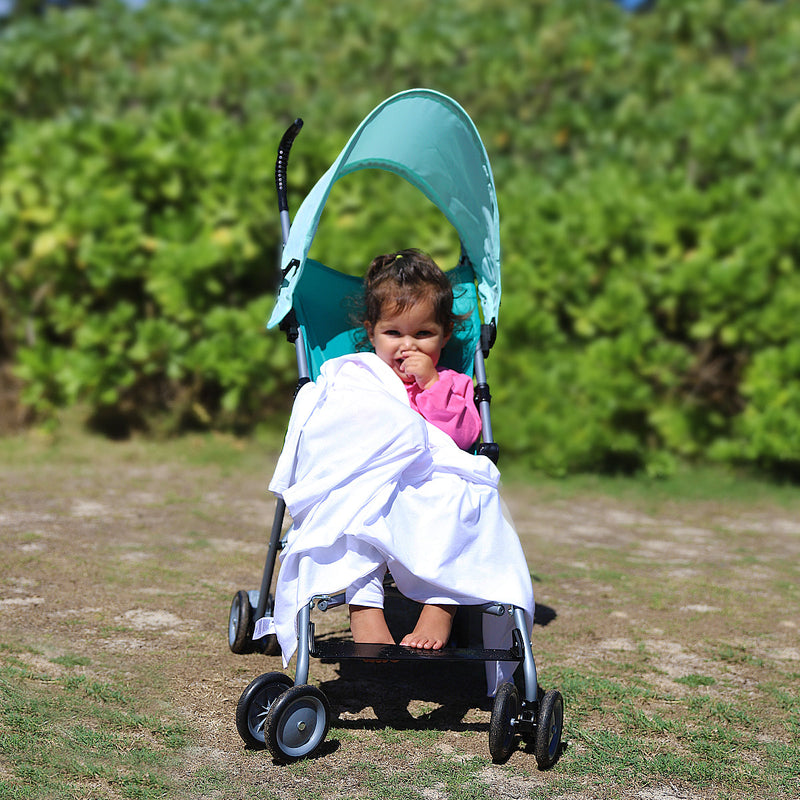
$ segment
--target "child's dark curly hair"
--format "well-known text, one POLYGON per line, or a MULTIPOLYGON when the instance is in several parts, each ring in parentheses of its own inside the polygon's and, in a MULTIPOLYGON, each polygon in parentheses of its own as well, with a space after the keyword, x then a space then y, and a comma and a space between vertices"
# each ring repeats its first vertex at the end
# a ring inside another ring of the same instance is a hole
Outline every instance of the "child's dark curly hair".
POLYGON ((436 322, 441 325, 446 335, 450 335, 459 319, 453 312, 453 288, 448 278, 431 257, 417 249, 406 249, 397 252, 378 256, 371 263, 364 281, 364 294, 363 323, 366 328, 372 329, 384 313, 400 313, 422 301, 431 301, 436 322))

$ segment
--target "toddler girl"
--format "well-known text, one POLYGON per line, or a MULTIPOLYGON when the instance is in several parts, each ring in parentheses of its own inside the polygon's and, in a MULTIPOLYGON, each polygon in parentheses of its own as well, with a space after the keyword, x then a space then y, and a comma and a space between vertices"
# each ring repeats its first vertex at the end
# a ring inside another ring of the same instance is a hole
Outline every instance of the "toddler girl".
MULTIPOLYGON (((423 606, 416 626, 400 643, 414 648, 439 649, 449 640, 455 607, 500 602, 523 609, 532 626, 534 603, 530 575, 516 531, 504 512, 499 492, 499 473, 490 459, 464 451, 478 438, 481 428, 470 377, 439 367, 440 356, 458 320, 452 313, 453 294, 448 279, 429 258, 415 250, 375 258, 366 279, 362 330, 376 352, 351 353, 324 361, 317 379, 302 386, 295 399, 284 444, 269 489, 282 498, 292 518, 275 590, 275 611, 263 633, 276 633, 286 665, 298 647, 298 614, 315 597, 338 596, 343 589, 350 608, 353 639, 361 643, 393 644, 383 613, 383 581, 388 568, 400 593, 423 606)), ((511 647, 513 618, 483 615, 483 645, 491 650, 511 647)), ((517 662, 487 662, 487 686, 491 695, 512 674, 517 662)))
MULTIPOLYGON (((453 370, 437 367, 441 351, 449 340, 457 320, 453 313, 453 291, 449 280, 430 257, 417 250, 409 249, 376 257, 371 264, 365 280, 365 309, 364 328, 377 356, 390 367, 405 386, 411 406, 429 422, 449 435, 461 449, 468 449, 477 439, 481 430, 481 420, 475 405, 472 379, 453 370)), ((395 643, 383 616, 383 578, 387 569, 383 566, 363 579, 347 592, 353 638, 356 642, 395 643)), ((413 632, 402 638, 401 644, 426 649, 441 649, 448 639, 456 606, 425 604, 413 632)))

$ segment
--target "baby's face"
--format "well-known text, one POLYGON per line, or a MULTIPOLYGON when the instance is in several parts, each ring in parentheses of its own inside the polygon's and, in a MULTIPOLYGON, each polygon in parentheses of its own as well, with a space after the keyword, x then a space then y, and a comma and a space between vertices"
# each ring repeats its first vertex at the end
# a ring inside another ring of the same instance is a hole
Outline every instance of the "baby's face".
POLYGON ((402 311, 382 315, 372 330, 367 325, 367 333, 376 353, 404 382, 411 383, 415 376, 406 374, 403 368, 403 363, 410 353, 419 352, 429 357, 435 367, 438 362, 441 351, 449 338, 445 333, 443 326, 436 321, 432 302, 421 302, 402 311))

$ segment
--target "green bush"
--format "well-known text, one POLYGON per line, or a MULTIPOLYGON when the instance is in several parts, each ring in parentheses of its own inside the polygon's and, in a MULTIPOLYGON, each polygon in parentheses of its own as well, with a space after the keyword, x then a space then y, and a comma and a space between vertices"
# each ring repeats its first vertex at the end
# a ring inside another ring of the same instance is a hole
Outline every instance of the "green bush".
POLYGON ((6 147, 0 190, 5 250, 2 275, 25 338, 17 345, 18 373, 26 383, 22 400, 39 413, 86 400, 106 420, 116 415, 120 422, 145 426, 148 414, 169 412, 173 426, 193 419, 200 424, 251 425, 255 416, 278 405, 269 398, 291 385, 286 373, 291 361, 263 331, 275 271, 274 257, 266 260, 267 194, 272 178, 271 168, 259 158, 259 132, 232 124, 224 114, 206 107, 164 107, 137 120, 90 117, 76 113, 51 120, 16 124, 18 133, 6 147))
MULTIPOLYGON (((799 21, 790 3, 708 0, 657 3, 646 13, 624 14, 612 0, 463 2, 383 4, 243 0, 227 3, 152 1, 138 13, 112 3, 8 23, 0 35, 0 353, 13 353, 26 404, 42 416, 81 400, 105 426, 179 429, 187 424, 242 429, 285 414, 294 380, 293 352, 280 336, 264 334, 279 242, 272 175, 276 142, 295 115, 307 120, 289 165, 292 210, 338 153, 361 118, 387 95, 412 86, 429 86, 454 96, 476 121, 490 155, 500 201, 504 290, 498 343, 489 362, 497 440, 532 466, 555 473, 593 469, 669 471, 677 458, 713 459, 795 470, 800 460, 800 366, 793 334, 800 300, 800 188, 799 21)), ((389 176, 350 176, 332 194, 312 254, 327 264, 355 273, 379 250, 410 245, 425 247, 448 266, 459 248, 441 214, 389 176)))

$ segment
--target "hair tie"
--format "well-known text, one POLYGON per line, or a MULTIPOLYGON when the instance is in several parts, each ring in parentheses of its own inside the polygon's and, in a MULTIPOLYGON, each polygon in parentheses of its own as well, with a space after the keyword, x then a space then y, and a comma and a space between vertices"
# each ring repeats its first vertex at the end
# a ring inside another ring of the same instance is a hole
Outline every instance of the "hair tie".
POLYGON ((406 278, 405 271, 405 261, 403 253, 396 253, 393 264, 396 270, 396 277, 399 282, 405 282, 406 278))

